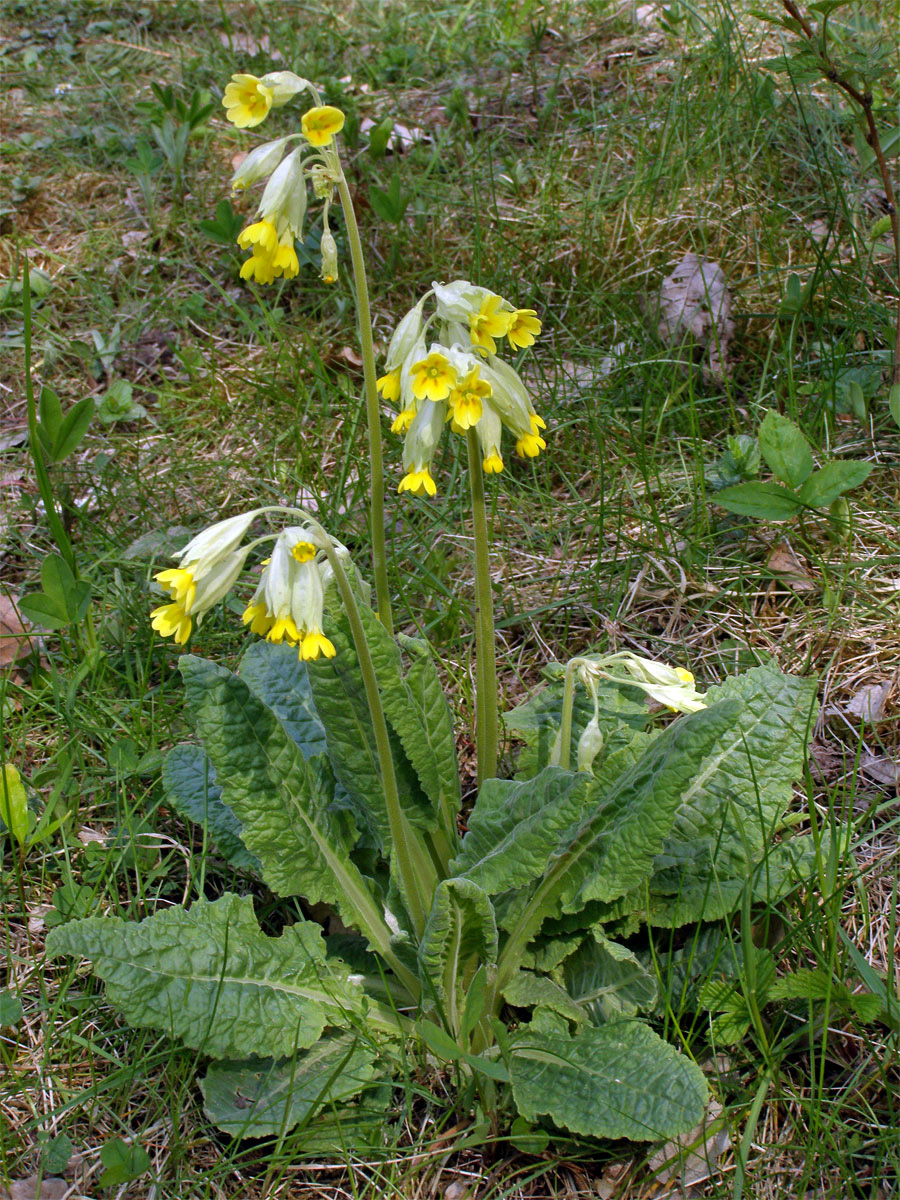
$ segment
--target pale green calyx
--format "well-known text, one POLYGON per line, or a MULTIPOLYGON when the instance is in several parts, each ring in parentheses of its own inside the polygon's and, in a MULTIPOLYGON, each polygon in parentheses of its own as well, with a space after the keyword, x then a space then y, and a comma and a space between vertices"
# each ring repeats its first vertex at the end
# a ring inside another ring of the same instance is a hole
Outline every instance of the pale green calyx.
POLYGON ((260 145, 246 155, 232 178, 232 193, 242 190, 271 175, 281 161, 287 140, 286 137, 260 145))
POLYGON ((311 89, 309 81, 289 71, 278 71, 268 73, 261 78, 260 82, 272 90, 272 107, 279 107, 289 102, 295 95, 304 90, 311 89))
POLYGON ((280 239, 286 231, 297 237, 301 236, 307 201, 302 151, 298 148, 285 158, 272 174, 263 192, 258 209, 259 215, 275 224, 280 239))

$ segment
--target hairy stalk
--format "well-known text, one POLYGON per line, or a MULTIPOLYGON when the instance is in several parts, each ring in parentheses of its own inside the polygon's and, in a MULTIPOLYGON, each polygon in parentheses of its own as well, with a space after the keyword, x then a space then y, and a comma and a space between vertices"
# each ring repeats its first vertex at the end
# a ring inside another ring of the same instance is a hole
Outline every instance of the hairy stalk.
POLYGON ((370 466, 370 530, 374 579, 378 617, 389 632, 393 632, 391 603, 387 577, 384 502, 385 492, 380 408, 377 393, 375 357, 366 271, 360 236, 352 201, 343 171, 339 166, 337 186, 343 212, 350 251, 358 314, 359 334, 363 366, 370 466))
POLYGON ((362 674, 375 737, 392 843, 400 878, 401 888, 416 933, 420 938, 424 929, 437 880, 435 866, 418 833, 410 823, 401 806, 386 721, 369 648, 356 600, 347 575, 330 539, 324 530, 303 513, 304 517, 319 536, 335 577, 348 618, 362 674))
POLYGON ((570 766, 570 759, 573 713, 575 676, 578 667, 583 661, 579 658, 573 658, 567 665, 565 674, 560 727, 551 757, 551 763, 568 770, 570 766))
POLYGON ((875 154, 887 202, 894 248, 894 264, 897 283, 897 308, 891 382, 894 386, 900 382, 900 220, 892 178, 879 136, 873 110, 874 98, 870 91, 862 92, 848 79, 840 71, 829 55, 827 40, 827 15, 823 23, 821 37, 817 37, 815 29, 793 0, 782 0, 782 5, 791 18, 797 22, 805 38, 814 49, 820 59, 825 77, 842 91, 861 108, 866 125, 866 139, 875 154))
POLYGON ((476 723, 477 779, 479 786, 486 779, 496 777, 498 752, 498 689, 490 572, 489 541, 481 451, 475 429, 470 427, 467 431, 468 462, 475 548, 476 631, 476 723))

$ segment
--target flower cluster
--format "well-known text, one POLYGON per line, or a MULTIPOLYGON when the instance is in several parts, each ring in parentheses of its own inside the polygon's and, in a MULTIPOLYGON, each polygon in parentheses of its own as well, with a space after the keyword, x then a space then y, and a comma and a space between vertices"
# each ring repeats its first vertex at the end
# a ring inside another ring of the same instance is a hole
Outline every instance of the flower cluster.
POLYGON ((478 435, 485 473, 502 472, 501 432, 504 427, 514 436, 517 455, 534 458, 547 446, 540 432, 546 428, 516 370, 497 356, 497 339, 505 338, 514 349, 530 347, 542 328, 534 309, 518 309, 499 295, 463 279, 446 284, 434 283, 424 298, 400 321, 387 348, 386 373, 377 381, 381 396, 400 407, 391 431, 405 435, 403 462, 405 473, 398 490, 433 496, 437 490, 430 470, 444 424, 449 421, 452 432, 461 433, 473 428, 478 435), (424 305, 429 296, 434 296, 434 315, 424 318, 424 305), (435 326, 433 340, 426 340, 431 326, 435 326))
POLYGON ((595 695, 597 679, 606 679, 638 686, 650 697, 673 711, 684 713, 694 712, 707 707, 704 693, 696 692, 694 675, 684 668, 671 666, 624 651, 615 654, 581 659, 578 674, 580 681, 595 695))
MULTIPOLYGON (((289 135, 262 145, 250 152, 235 172, 232 182, 232 191, 242 190, 267 178, 254 221, 242 230, 237 240, 241 248, 252 252, 241 268, 241 278, 267 284, 280 277, 291 279, 300 271, 294 241, 301 238, 307 203, 307 182, 312 179, 315 196, 324 200, 321 277, 328 283, 337 280, 337 250, 328 222, 332 191, 341 177, 340 165, 332 144, 335 135, 344 127, 344 113, 330 105, 317 105, 302 116, 300 134, 289 135), (289 141, 300 136, 307 143, 287 154, 289 141), (317 153, 306 155, 311 146, 317 153)), ((286 103, 302 90, 315 91, 309 82, 290 72, 273 72, 260 78, 247 74, 235 74, 226 88, 222 102, 229 120, 239 128, 255 127, 263 121, 271 109, 286 103)))
POLYGON ((322 630, 325 588, 330 579, 330 568, 319 551, 310 531, 302 527, 292 527, 282 531, 276 540, 271 557, 266 563, 252 600, 244 611, 243 620, 250 630, 272 642, 285 642, 297 648, 301 659, 308 660, 322 656, 333 657, 336 653, 334 645, 324 634, 322 630))
MULTIPOLYGON (((233 588, 244 569, 250 549, 273 537, 275 544, 242 620, 251 631, 273 642, 285 642, 296 647, 302 660, 335 656, 335 647, 323 632, 324 595, 333 575, 317 534, 306 527, 290 527, 275 535, 267 535, 245 546, 241 545, 255 517, 263 510, 257 509, 212 525, 191 540, 178 556, 179 566, 159 572, 154 579, 169 595, 168 602, 151 611, 151 626, 164 637, 173 636, 178 645, 187 642, 195 619, 199 626, 205 614, 233 588)), ((340 558, 349 557, 345 547, 332 543, 340 558)))

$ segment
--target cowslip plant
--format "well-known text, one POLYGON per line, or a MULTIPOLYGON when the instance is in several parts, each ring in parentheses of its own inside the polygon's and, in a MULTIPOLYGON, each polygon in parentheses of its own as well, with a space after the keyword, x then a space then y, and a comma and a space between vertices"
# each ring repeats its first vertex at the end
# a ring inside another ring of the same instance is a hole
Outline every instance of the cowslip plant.
MULTIPOLYGON (((690 672, 633 653, 582 654, 551 670, 551 683, 506 717, 525 742, 515 779, 497 778, 496 670, 493 657, 484 476, 502 469, 501 429, 508 428, 525 458, 543 449, 542 425, 516 372, 497 355, 499 339, 525 349, 541 329, 536 315, 464 280, 434 286, 397 327, 378 388, 401 409, 394 426, 405 435, 403 491, 428 493, 435 447, 444 424, 466 436, 476 535, 479 785, 473 808, 463 809, 452 714, 428 643, 394 633, 347 551, 306 511, 266 506, 220 521, 194 537, 156 581, 167 597, 150 615, 156 631, 182 645, 214 606, 240 585, 252 553, 264 544, 268 555, 242 616, 254 640, 235 671, 187 653, 181 660, 186 702, 199 741, 174 747, 163 766, 168 805, 203 828, 220 853, 248 882, 247 891, 173 906, 137 922, 100 916, 74 920, 50 931, 47 953, 88 957, 115 1007, 136 1026, 158 1028, 213 1060, 201 1085, 209 1119, 234 1136, 280 1133, 341 1102, 340 1145, 389 1112, 394 1065, 413 1055, 456 1076, 461 1106, 479 1111, 498 1129, 513 1116, 587 1136, 649 1140, 678 1136, 700 1121, 708 1097, 703 1072, 660 1037, 650 1021, 675 1006, 660 994, 661 959, 652 930, 695 926, 689 963, 673 941, 667 975, 677 981, 732 969, 723 922, 743 906, 774 902, 809 876, 813 848, 784 821, 814 705, 814 684, 763 666, 700 693, 690 672), (251 894, 261 886, 293 903, 280 931, 257 920, 251 894), (651 721, 646 696, 681 715, 651 721)), ((253 277, 293 273, 297 196, 309 177, 324 199, 342 178, 331 156, 290 165, 291 187, 265 198, 287 159, 263 147, 243 176, 271 172, 252 234, 245 230, 253 277)), ((343 118, 298 77, 282 71, 268 77, 235 76, 223 100, 235 125, 253 128, 282 100, 308 87, 318 103, 303 118, 302 137, 328 150, 343 118)))

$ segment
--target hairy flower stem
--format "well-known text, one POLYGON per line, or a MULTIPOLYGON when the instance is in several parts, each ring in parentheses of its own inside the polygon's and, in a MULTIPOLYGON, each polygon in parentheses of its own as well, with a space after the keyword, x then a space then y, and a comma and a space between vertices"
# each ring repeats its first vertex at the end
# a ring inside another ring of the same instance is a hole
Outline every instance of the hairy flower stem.
POLYGON ((578 666, 583 662, 581 658, 573 658, 567 665, 565 674, 560 728, 551 756, 551 763, 568 770, 570 766, 571 743, 573 715, 575 678, 578 666))
POLYGON ((496 777, 498 752, 498 690, 491 587, 488 528, 481 451, 476 431, 471 426, 467 431, 467 446, 475 548, 476 630, 476 727, 477 779, 479 786, 486 779, 496 777))
POLYGON ((392 844, 392 852, 396 859, 402 893, 418 938, 423 934, 437 879, 435 866, 418 833, 410 823, 401 806, 386 721, 370 651, 354 593, 343 566, 327 534, 316 523, 308 522, 318 535, 334 574, 348 618, 364 684, 374 732, 392 844))
POLYGON ((388 586, 385 541, 384 497, 385 493, 380 409, 376 383, 377 379, 370 307, 364 257, 357 223, 350 193, 342 169, 337 183, 350 251, 358 314, 360 344, 362 353, 370 464, 370 530, 374 581, 378 617, 389 633, 393 632, 390 592, 388 586))

